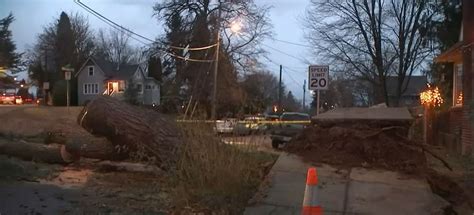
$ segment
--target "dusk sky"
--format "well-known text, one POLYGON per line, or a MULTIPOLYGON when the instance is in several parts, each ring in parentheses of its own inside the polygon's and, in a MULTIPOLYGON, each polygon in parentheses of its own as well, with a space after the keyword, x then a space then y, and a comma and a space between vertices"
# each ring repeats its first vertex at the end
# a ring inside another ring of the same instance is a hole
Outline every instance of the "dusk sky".
MULTIPOLYGON (((271 61, 262 58, 262 62, 273 72, 278 76, 279 68, 278 64, 282 64, 284 68, 283 73, 283 81, 298 99, 303 99, 303 82, 307 77, 307 63, 302 61, 305 59, 316 64, 319 62, 312 62, 307 48, 277 41, 282 40, 307 45, 303 36, 302 19, 310 0, 256 0, 257 4, 273 6, 270 12, 270 19, 273 26, 274 38, 278 40, 266 39, 263 47, 269 52, 268 57, 271 61)), ((19 51, 23 52, 34 44, 37 36, 42 30, 44 26, 59 18, 61 11, 80 13, 87 17, 94 31, 111 28, 106 24, 87 12, 71 0, 0 0, 0 17, 6 17, 10 11, 14 14, 15 20, 12 25, 13 37, 19 51)), ((87 5, 106 17, 131 30, 149 38, 154 38, 163 33, 163 28, 156 18, 152 16, 153 12, 152 7, 157 1, 153 0, 81 0, 87 5)), ((307 90, 307 105, 310 101, 310 94, 307 90)))

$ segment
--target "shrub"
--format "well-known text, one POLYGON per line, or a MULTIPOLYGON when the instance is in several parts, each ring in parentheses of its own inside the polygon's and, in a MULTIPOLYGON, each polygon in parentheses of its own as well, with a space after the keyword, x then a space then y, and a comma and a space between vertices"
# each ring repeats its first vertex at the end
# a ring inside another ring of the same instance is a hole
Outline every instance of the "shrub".
POLYGON ((196 204, 200 207, 205 207, 214 211, 226 211, 226 213, 241 213, 245 205, 257 189, 265 174, 262 170, 263 164, 273 163, 275 159, 273 155, 257 151, 257 142, 249 140, 253 143, 238 145, 230 145, 223 142, 219 137, 214 134, 212 126, 203 124, 193 124, 182 125, 183 134, 186 141, 179 153, 179 157, 175 173, 173 178, 176 186, 176 190, 173 202, 176 202, 178 208, 196 204))

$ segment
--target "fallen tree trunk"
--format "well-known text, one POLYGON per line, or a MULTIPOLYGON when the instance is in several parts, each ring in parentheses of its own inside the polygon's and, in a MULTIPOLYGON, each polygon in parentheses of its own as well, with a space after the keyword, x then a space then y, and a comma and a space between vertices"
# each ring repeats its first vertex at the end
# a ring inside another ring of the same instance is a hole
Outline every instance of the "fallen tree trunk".
POLYGON ((71 137, 66 141, 65 146, 66 151, 74 155, 75 156, 105 160, 120 160, 124 159, 128 156, 122 153, 118 153, 116 149, 112 143, 105 138, 93 137, 86 137, 83 136, 79 137, 71 137))
POLYGON ((2 154, 17 157, 24 160, 33 161, 43 162, 48 163, 65 164, 70 163, 78 159, 78 157, 71 156, 71 154, 67 153, 64 146, 60 145, 45 145, 41 143, 31 143, 24 141, 9 140, 5 139, 0 139, 0 154, 2 154))
POLYGON ((89 132, 94 135, 105 137, 112 143, 117 153, 130 155, 132 154, 144 159, 153 160, 162 168, 175 161, 175 154, 178 147, 182 142, 181 134, 175 123, 175 120, 171 119, 164 115, 152 110, 133 106, 108 96, 100 96, 87 104, 78 116, 78 123, 89 132))

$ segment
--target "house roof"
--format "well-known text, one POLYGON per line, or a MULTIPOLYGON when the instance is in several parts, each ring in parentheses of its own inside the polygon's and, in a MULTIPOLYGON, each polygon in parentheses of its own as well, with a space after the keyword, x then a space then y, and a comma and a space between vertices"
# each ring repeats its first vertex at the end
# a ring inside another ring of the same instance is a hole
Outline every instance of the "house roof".
POLYGON ((89 57, 84 63, 79 70, 80 71, 74 75, 78 76, 85 66, 90 65, 89 62, 91 62, 98 66, 102 71, 109 81, 110 80, 125 80, 130 78, 138 70, 139 66, 138 64, 122 64, 118 66, 114 63, 106 60, 97 58, 89 57))
POLYGON ((435 62, 439 63, 443 63, 458 62, 462 61, 462 50, 463 42, 461 41, 459 42, 458 42, 447 50, 442 53, 435 58, 435 62))
MULTIPOLYGON (((426 88, 427 81, 427 77, 425 76, 411 76, 410 81, 409 79, 408 85, 405 92, 401 95, 404 96, 415 96, 417 95, 426 88)), ((386 80, 387 88, 387 92, 389 96, 395 96, 396 94, 397 81, 398 81, 396 76, 388 76, 386 80)), ((407 80, 408 82, 408 77, 406 77, 402 86, 402 87, 406 86, 407 80)))
POLYGON ((94 61, 101 69, 104 72, 108 79, 112 79, 123 80, 129 79, 137 70, 139 66, 140 65, 134 64, 122 64, 119 66, 115 63, 102 59, 93 59, 94 61))

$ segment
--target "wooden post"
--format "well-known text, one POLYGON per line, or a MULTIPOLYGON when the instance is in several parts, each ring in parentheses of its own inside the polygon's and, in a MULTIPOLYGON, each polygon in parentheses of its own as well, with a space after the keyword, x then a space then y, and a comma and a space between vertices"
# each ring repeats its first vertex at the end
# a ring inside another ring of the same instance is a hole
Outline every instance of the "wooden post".
POLYGON ((316 112, 317 114, 315 115, 319 116, 320 110, 320 90, 317 90, 317 103, 316 112))
POLYGON ((434 108, 429 105, 426 105, 424 108, 424 130, 423 128, 424 134, 424 143, 428 145, 434 144, 433 143, 433 116, 434 118, 433 111, 434 113, 434 108))

